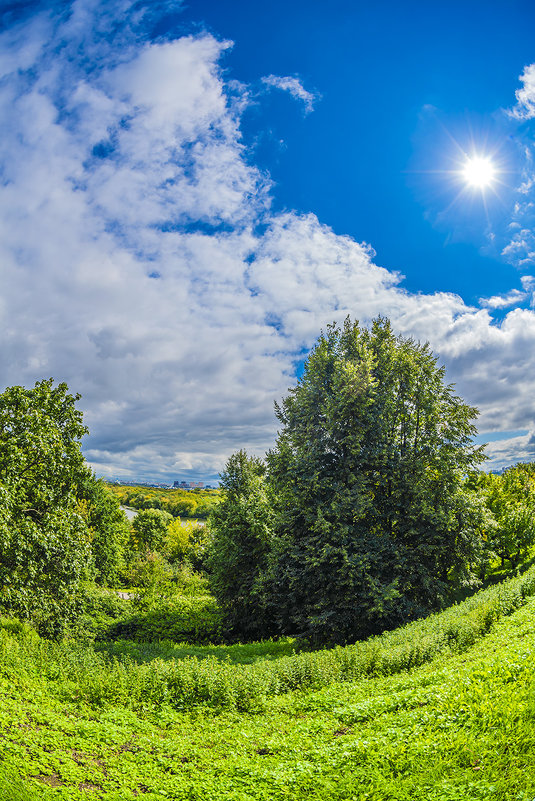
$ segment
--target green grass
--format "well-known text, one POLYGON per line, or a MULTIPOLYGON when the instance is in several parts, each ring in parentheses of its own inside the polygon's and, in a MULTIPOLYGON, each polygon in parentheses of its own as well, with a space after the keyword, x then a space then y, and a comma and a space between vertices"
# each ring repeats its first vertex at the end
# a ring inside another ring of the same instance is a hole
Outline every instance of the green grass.
POLYGON ((87 648, 45 643, 25 627, 7 623, 0 635, 0 752, 7 781, 0 780, 0 801, 18 801, 18 795, 9 795, 13 775, 27 783, 16 790, 24 801, 57 799, 123 801, 136 798, 187 801, 314 799, 325 801, 467 801, 531 801, 535 796, 535 600, 531 596, 535 579, 529 572, 503 586, 491 588, 439 615, 352 647, 312 653, 288 653, 293 641, 246 646, 225 649, 186 651, 166 643, 159 654, 140 651, 119 662, 87 648), (194 667, 211 688, 209 698, 180 706, 171 692, 161 695, 173 671, 188 673, 194 667), (258 685, 251 684, 251 702, 244 712, 237 703, 229 705, 224 686, 232 675, 241 681, 262 676, 263 695, 255 695, 258 685), (83 670, 100 688, 91 699, 81 697, 83 670), (272 683, 289 674, 298 678, 296 689, 272 683), (137 693, 137 700, 117 692, 117 681, 137 693), (175 662, 172 647, 185 660, 175 662), (108 676, 108 698, 104 692, 104 676, 108 676), (219 686, 220 704, 216 704, 215 687, 219 686))
POLYGON ((170 660, 182 660, 192 656, 198 659, 214 658, 220 661, 236 664, 251 664, 263 660, 274 660, 284 656, 292 656, 305 648, 305 644, 295 638, 284 637, 277 640, 268 640, 246 644, 238 643, 231 645, 194 645, 177 643, 170 640, 162 640, 158 642, 135 642, 131 640, 120 640, 112 642, 101 642, 96 644, 96 650, 110 657, 120 658, 127 656, 139 664, 150 662, 155 659, 170 660))

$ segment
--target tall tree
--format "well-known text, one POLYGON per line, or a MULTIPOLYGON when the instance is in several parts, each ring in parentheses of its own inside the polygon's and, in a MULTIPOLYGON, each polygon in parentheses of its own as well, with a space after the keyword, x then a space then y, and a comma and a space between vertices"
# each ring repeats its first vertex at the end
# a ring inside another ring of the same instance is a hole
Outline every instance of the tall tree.
POLYGON ((259 579, 266 566, 272 538, 271 524, 272 520, 271 506, 268 500, 264 480, 265 466, 260 459, 248 456, 243 449, 231 456, 221 477, 223 500, 211 513, 209 520, 212 542, 209 548, 208 565, 211 587, 224 613, 228 630, 235 636, 248 637, 260 636, 264 631, 260 611, 259 579))
POLYGON ((276 410, 281 427, 276 446, 268 455, 269 480, 277 500, 277 535, 266 592, 267 600, 283 631, 300 631, 320 640, 349 641, 394 625, 438 607, 447 592, 449 577, 466 580, 480 548, 480 509, 470 498, 462 478, 484 458, 480 449, 472 446, 476 409, 465 404, 444 381, 444 372, 428 347, 394 334, 387 319, 377 319, 368 331, 347 319, 342 327, 331 325, 319 340, 306 363, 304 375, 276 410))
POLYGON ((57 635, 77 612, 77 585, 89 565, 90 553, 88 529, 82 518, 76 511, 76 486, 88 474, 79 442, 87 430, 83 425, 81 412, 74 407, 80 396, 69 394, 67 385, 62 383, 55 388, 51 379, 37 383, 32 390, 17 386, 6 389, 0 396, 0 606, 12 613, 34 620, 44 633, 57 635))

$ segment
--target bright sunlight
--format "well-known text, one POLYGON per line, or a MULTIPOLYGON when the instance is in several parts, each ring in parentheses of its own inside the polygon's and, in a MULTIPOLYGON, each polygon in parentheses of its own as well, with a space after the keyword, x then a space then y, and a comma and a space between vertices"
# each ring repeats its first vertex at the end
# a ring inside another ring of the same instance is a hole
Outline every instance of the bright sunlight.
POLYGON ((485 157, 475 156, 471 158, 468 158, 462 171, 462 175, 464 179, 470 186, 483 189, 487 187, 492 183, 496 176, 496 169, 491 160, 485 157))

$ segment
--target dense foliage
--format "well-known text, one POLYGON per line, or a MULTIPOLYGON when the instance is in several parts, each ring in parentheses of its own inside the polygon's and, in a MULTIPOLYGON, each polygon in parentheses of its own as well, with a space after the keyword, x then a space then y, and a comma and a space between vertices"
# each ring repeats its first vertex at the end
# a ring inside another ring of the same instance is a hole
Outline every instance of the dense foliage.
POLYGON ((42 633, 58 636, 84 612, 84 601, 80 581, 93 575, 103 584, 115 582, 123 566, 124 550, 128 536, 128 526, 116 500, 101 481, 97 481, 87 465, 81 452, 81 438, 88 431, 83 424, 81 412, 75 406, 80 396, 69 394, 66 383, 54 387, 52 379, 39 382, 31 390, 16 386, 6 389, 0 396, 0 607, 23 618, 31 619, 42 633))
POLYGON ((342 327, 330 326, 308 358, 302 378, 276 411, 281 427, 276 446, 268 455, 269 479, 276 502, 277 539, 266 589, 268 608, 285 632, 299 631, 317 639, 345 642, 394 626, 437 608, 446 600, 453 580, 457 584, 475 579, 471 569, 482 551, 485 520, 481 504, 465 484, 463 477, 483 460, 482 451, 472 445, 476 410, 463 402, 444 381, 444 369, 438 367, 429 347, 395 335, 386 319, 376 319, 370 332, 347 320, 342 327))
POLYGON ((501 560, 503 566, 508 559, 511 567, 516 567, 527 554, 535 542, 535 464, 520 464, 506 469, 502 475, 480 473, 471 477, 471 484, 477 491, 491 513, 495 524, 489 528, 489 547, 501 560))
POLYGON ((265 622, 259 613, 261 585, 260 578, 266 567, 272 539, 272 512, 264 484, 265 465, 258 458, 250 457, 242 450, 230 457, 221 478, 223 500, 212 513, 209 523, 212 538, 208 563, 212 590, 224 612, 227 628, 233 636, 248 638, 265 635, 265 622))
POLYGON ((137 514, 132 523, 133 533, 133 542, 136 551, 153 550, 161 551, 164 545, 168 525, 173 519, 169 513, 159 509, 148 509, 142 511, 137 514))
POLYGON ((91 472, 87 470, 77 479, 75 490, 77 499, 76 510, 83 519, 88 528, 95 580, 104 585, 113 585, 117 583, 124 567, 125 554, 130 536, 129 524, 116 499, 102 480, 97 480, 91 472))
POLYGON ((52 380, 38 382, 32 390, 17 386, 6 389, 0 396, 0 604, 4 609, 25 618, 32 618, 41 629, 51 634, 59 633, 67 622, 75 616, 79 605, 76 593, 79 583, 90 563, 90 552, 87 526, 76 511, 76 485, 86 480, 88 472, 80 448, 80 439, 86 433, 81 414, 74 406, 79 397, 70 395, 64 383, 54 388, 52 380))

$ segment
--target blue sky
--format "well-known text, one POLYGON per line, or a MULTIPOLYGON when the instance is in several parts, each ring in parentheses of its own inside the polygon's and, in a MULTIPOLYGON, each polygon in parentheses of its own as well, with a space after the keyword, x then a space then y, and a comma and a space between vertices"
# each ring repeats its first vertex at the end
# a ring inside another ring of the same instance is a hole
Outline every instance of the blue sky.
POLYGON ((274 2, 264 5, 241 1, 191 2, 43 2, 3 4, 0 10, 0 176, 2 367, 5 385, 24 384, 52 375, 83 395, 82 404, 91 432, 84 451, 99 474, 123 478, 213 478, 231 452, 241 447, 260 454, 272 444, 276 429, 272 405, 292 384, 321 327, 348 314, 366 323, 378 314, 388 315, 399 332, 429 341, 463 396, 481 409, 480 428, 494 467, 534 457, 535 337, 535 252, 534 225, 535 11, 531 3, 274 2), (487 190, 467 186, 460 173, 467 154, 489 155, 498 173, 487 190))

